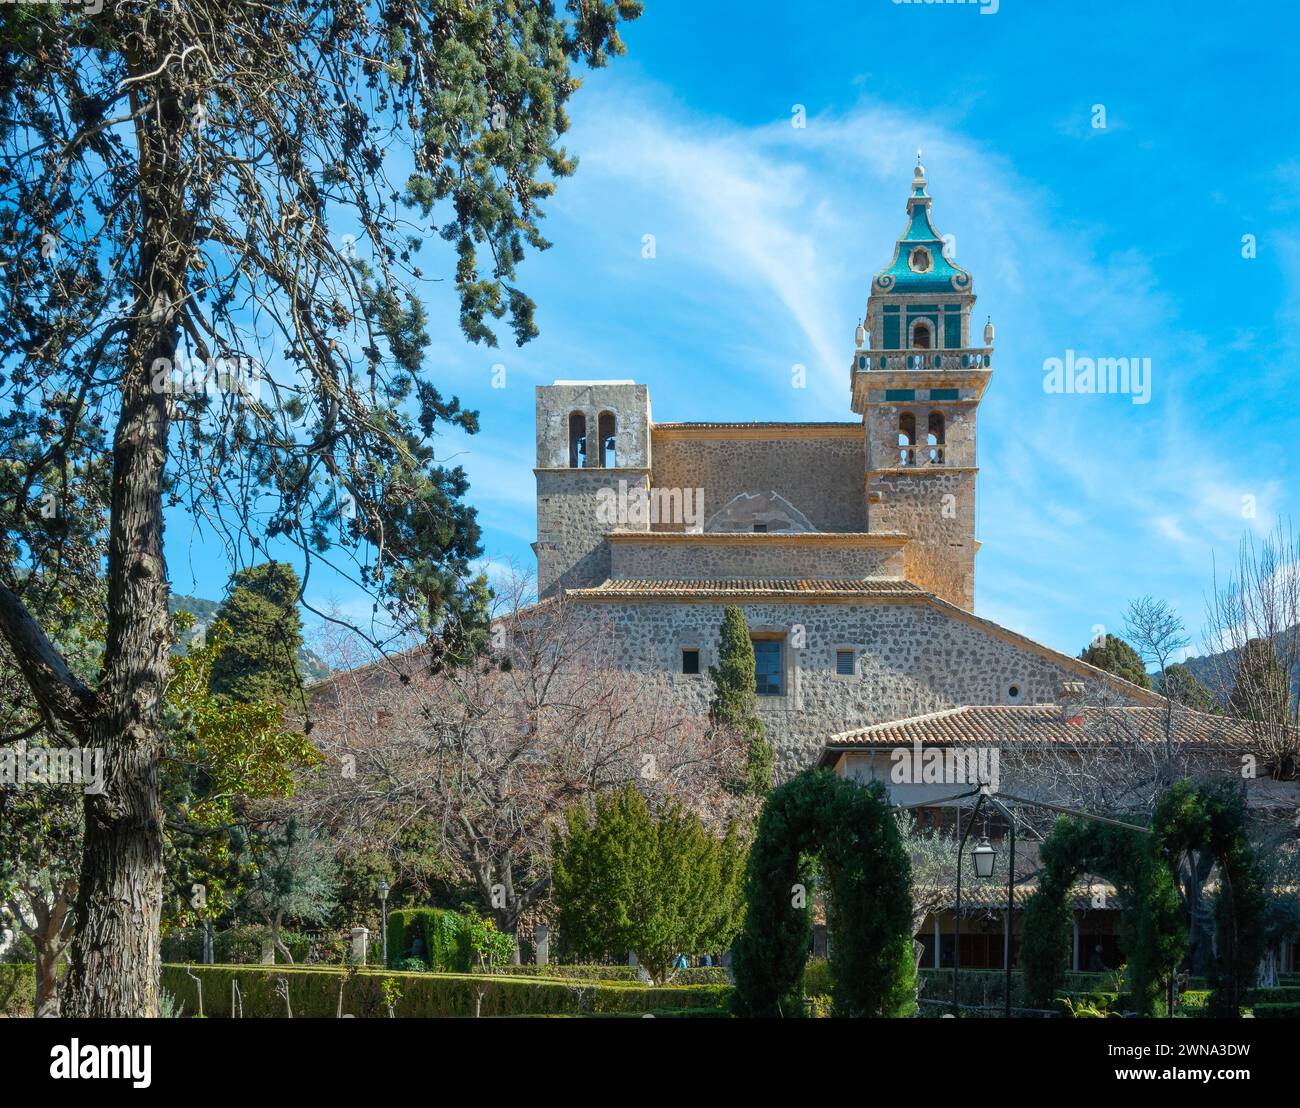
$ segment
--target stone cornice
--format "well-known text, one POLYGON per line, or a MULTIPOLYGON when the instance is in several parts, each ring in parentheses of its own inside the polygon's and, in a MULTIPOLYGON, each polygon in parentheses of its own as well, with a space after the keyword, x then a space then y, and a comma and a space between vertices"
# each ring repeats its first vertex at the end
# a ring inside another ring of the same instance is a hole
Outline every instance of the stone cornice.
POLYGON ((864 436, 862 424, 857 422, 837 423, 674 423, 650 424, 652 446, 654 441, 697 439, 779 441, 792 438, 861 440, 864 436))
POLYGON ((626 543, 658 542, 691 545, 797 545, 858 548, 867 547, 902 547, 910 540, 910 535, 898 532, 680 532, 618 530, 606 533, 605 537, 611 542, 626 543))

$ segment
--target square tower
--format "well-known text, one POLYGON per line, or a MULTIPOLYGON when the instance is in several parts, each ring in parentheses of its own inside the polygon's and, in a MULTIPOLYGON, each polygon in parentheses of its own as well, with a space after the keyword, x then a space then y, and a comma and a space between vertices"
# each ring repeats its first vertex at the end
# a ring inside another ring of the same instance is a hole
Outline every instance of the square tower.
POLYGON ((538 596, 545 599, 563 588, 590 587, 603 583, 610 576, 610 551, 605 536, 614 529, 648 529, 648 523, 611 522, 601 508, 610 501, 600 490, 619 492, 620 487, 648 489, 651 461, 649 388, 630 381, 560 381, 536 388, 537 484, 537 541, 532 545, 538 560, 538 596))
POLYGON ((866 507, 869 532, 903 532, 912 537, 905 550, 905 574, 913 583, 969 611, 974 609, 976 457, 976 412, 990 377, 993 333, 991 323, 984 328, 984 346, 971 344, 971 315, 975 300, 971 276, 947 258, 944 241, 933 227, 923 166, 917 165, 907 207, 909 222, 889 266, 873 278, 864 327, 859 326, 851 377, 853 411, 862 413, 866 438, 866 507))

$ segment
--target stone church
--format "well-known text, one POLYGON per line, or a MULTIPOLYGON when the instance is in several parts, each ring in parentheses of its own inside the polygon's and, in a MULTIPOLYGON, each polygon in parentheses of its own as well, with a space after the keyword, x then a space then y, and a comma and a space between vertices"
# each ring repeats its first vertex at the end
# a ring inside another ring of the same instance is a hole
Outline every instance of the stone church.
POLYGON ((707 707, 723 605, 742 606, 755 644, 758 703, 783 776, 818 760, 832 765, 873 727, 968 707, 1023 708, 1025 717, 1066 699, 1137 706, 1159 703, 1151 693, 979 616, 975 600, 977 460, 976 431, 980 402, 994 375, 993 326, 976 322, 973 277, 949 259, 933 221, 924 168, 918 164, 906 204, 907 224, 888 265, 874 276, 849 367, 849 408, 855 418, 832 422, 655 422, 647 386, 629 381, 561 381, 536 389, 538 593, 543 599, 563 592, 569 602, 598 606, 617 629, 621 666, 667 674, 685 703, 707 707))
MULTIPOLYGON (((955 781, 997 788, 998 752, 1049 751, 1081 773, 1113 743, 1163 750, 1168 718, 1162 697, 979 616, 976 601, 977 423, 980 403, 994 376, 994 326, 977 322, 972 275, 948 258, 933 221, 924 168, 918 164, 906 203, 907 223, 890 260, 874 277, 848 369, 851 418, 832 422, 655 422, 648 387, 628 380, 562 381, 536 389, 538 594, 592 609, 614 632, 616 663, 628 672, 664 675, 685 708, 706 713, 713 692, 708 669, 716 660, 724 605, 741 606, 754 643, 758 711, 776 753, 778 779, 817 764, 853 779, 885 781, 895 803, 912 809, 923 826, 954 827, 955 781), (923 754, 980 758, 975 776, 901 779, 891 771, 910 756, 919 765, 923 754)), ((1098 909, 1098 890, 1114 898, 1113 886, 1075 890, 1072 968, 1111 968, 1121 963, 1115 902, 1098 909)), ((1246 721, 1180 710, 1172 738, 1183 756, 1216 764, 1252 748, 1246 721)), ((966 904, 979 918, 960 932, 961 964, 970 967, 1004 966, 1005 891, 985 884, 968 890, 966 904)), ((951 910, 928 916, 918 934, 927 967, 952 967, 957 947, 956 918, 951 910)), ((1016 908, 1033 889, 1034 844, 1021 844, 1016 908)), ((1280 966, 1297 965, 1300 943, 1282 943, 1280 966)), ((999 842, 1006 827, 985 824, 984 834, 999 842)))

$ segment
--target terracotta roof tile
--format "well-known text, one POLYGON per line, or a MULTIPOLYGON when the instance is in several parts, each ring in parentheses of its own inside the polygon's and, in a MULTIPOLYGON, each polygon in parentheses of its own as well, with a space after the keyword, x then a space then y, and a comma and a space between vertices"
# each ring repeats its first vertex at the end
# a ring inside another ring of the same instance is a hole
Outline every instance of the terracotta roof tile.
MULTIPOLYGON (((1165 709, 1145 706, 1085 707, 1046 705, 994 706, 966 706, 884 723, 831 736, 826 745, 827 751, 864 747, 920 745, 998 745, 1006 743, 1091 745, 1119 741, 1164 742, 1165 733, 1165 709)), ((1250 721, 1178 709, 1174 716, 1174 742, 1212 747, 1250 745, 1252 734, 1250 721)))

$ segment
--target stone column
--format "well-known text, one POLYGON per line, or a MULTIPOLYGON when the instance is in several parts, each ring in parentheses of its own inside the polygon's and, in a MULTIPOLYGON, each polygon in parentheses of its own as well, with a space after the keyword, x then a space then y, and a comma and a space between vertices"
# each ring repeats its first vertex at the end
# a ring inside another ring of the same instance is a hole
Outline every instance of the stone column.
POLYGON ((1073 937, 1072 970, 1077 973, 1080 969, 1080 931, 1077 916, 1072 919, 1073 937))
POLYGON ((352 961, 358 965, 365 965, 367 956, 367 945, 369 933, 367 927, 356 927, 351 930, 352 945, 351 949, 352 961))
POLYGON ((535 933, 535 960, 537 965, 544 966, 549 963, 549 928, 544 924, 538 924, 535 933))

